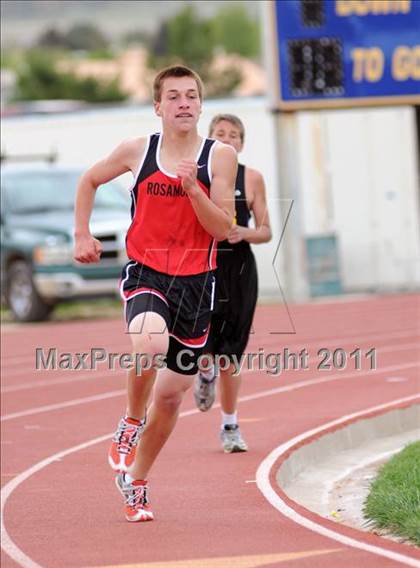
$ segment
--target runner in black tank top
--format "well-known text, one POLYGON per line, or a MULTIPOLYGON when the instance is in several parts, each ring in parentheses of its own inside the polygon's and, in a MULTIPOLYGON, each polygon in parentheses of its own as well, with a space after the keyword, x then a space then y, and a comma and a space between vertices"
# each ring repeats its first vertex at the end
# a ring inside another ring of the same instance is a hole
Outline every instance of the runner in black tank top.
MULTIPOLYGON (((258 279, 255 259, 249 243, 245 240, 232 244, 226 239, 218 244, 216 282, 216 298, 214 311, 212 316, 211 329, 207 348, 210 353, 218 354, 235 355, 239 359, 245 350, 248 340, 258 295, 258 279)), ((247 204, 245 192, 245 166, 239 163, 235 189, 235 199, 236 225, 247 228, 251 215, 247 204)))
MULTIPOLYGON (((227 239, 218 244, 216 280, 216 299, 206 351, 214 355, 226 355, 232 360, 233 355, 239 360, 245 350, 248 341, 257 300, 258 286, 256 263, 250 245, 266 242, 272 237, 266 207, 264 182, 260 173, 240 164, 238 168, 235 189, 236 222, 227 239), (248 227, 252 211, 255 222, 255 229, 248 227)), ((247 450, 247 444, 243 439, 237 423, 237 403, 241 381, 240 375, 233 376, 234 368, 232 364, 226 371, 220 370, 220 381, 222 416, 222 426, 220 434, 224 451, 228 453, 247 450)), ((238 152, 243 148, 244 128, 242 122, 234 115, 217 115, 211 122, 209 136, 235 147, 238 152)), ((200 372, 196 381, 194 394, 198 408, 204 412, 211 407, 215 398, 215 371, 200 372)))

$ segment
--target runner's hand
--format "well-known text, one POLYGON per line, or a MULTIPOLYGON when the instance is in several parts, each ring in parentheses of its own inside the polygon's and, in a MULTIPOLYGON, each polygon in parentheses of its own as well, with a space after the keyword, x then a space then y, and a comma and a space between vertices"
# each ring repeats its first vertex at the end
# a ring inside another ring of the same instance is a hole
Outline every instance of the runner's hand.
POLYGON ((234 225, 230 231, 227 239, 230 244, 235 244, 240 242, 245 239, 245 233, 246 229, 242 226, 234 225))
POLYGON ((99 240, 98 240, 91 235, 85 235, 76 237, 75 242, 74 259, 81 263, 98 263, 102 252, 102 246, 99 240))
POLYGON ((176 170, 176 173, 181 182, 183 189, 190 195, 192 195, 198 191, 197 182, 197 165, 194 161, 186 160, 181 160, 176 170))

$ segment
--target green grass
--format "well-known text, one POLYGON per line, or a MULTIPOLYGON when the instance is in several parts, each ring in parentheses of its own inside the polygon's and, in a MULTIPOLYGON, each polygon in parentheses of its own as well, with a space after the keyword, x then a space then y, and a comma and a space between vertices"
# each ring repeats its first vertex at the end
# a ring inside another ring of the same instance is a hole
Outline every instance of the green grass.
POLYGON ((377 477, 371 486, 369 494, 365 502, 363 513, 371 522, 373 526, 379 529, 384 529, 399 537, 407 538, 417 545, 420 545, 420 442, 416 442, 409 445, 384 465, 380 470, 377 477))
POLYGON ((73 302, 63 303, 56 306, 51 319, 56 320, 89 319, 104 318, 123 317, 123 307, 121 299, 99 299, 97 300, 75 301, 73 302))
MULTIPOLYGON (((122 301, 118 299, 101 298, 103 299, 80 301, 74 301, 61 303, 56 306, 48 321, 63 321, 91 319, 114 318, 123 317, 123 312, 122 301)), ((11 323, 15 321, 10 310, 3 305, 0 310, 1 323, 11 323)))

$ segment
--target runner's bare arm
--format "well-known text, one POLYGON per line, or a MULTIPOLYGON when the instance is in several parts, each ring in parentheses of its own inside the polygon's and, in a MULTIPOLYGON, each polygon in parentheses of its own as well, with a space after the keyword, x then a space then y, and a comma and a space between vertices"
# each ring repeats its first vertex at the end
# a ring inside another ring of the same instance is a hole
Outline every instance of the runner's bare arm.
POLYGON ((247 190, 252 197, 252 202, 250 206, 255 220, 255 228, 251 228, 235 225, 229 233, 228 240, 232 244, 245 240, 250 243, 255 244, 264 243, 270 241, 272 236, 266 198, 265 184, 262 174, 258 171, 250 168, 246 168, 245 173, 246 178, 245 183, 247 190))
POLYGON ((212 163, 212 178, 209 199, 196 183, 197 165, 191 161, 182 160, 177 169, 177 175, 181 178, 183 186, 190 198, 193 207, 199 221, 206 231, 218 240, 222 240, 226 238, 232 225, 234 213, 234 188, 237 170, 237 156, 234 149, 223 144, 218 144, 215 148, 212 163))
POLYGON ((89 223, 93 207, 96 190, 101 185, 131 170, 135 172, 140 158, 145 148, 146 139, 137 139, 123 142, 106 158, 96 163, 83 174, 78 183, 75 206, 75 244, 74 259, 83 263, 98 262, 101 254, 101 243, 90 234, 89 223))

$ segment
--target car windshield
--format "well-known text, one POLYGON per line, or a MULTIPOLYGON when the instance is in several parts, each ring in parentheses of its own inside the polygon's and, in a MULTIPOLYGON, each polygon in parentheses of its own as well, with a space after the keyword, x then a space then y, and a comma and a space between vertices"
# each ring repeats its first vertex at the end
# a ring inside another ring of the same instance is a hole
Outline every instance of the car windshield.
MULTIPOLYGON (((81 172, 64 171, 44 172, 31 172, 27 171, 4 175, 2 181, 2 200, 11 214, 26 214, 62 210, 73 210, 76 188, 81 172)), ((129 197, 119 184, 113 181, 101 186, 95 196, 95 208, 114 208, 128 210, 129 202, 129 197)))

